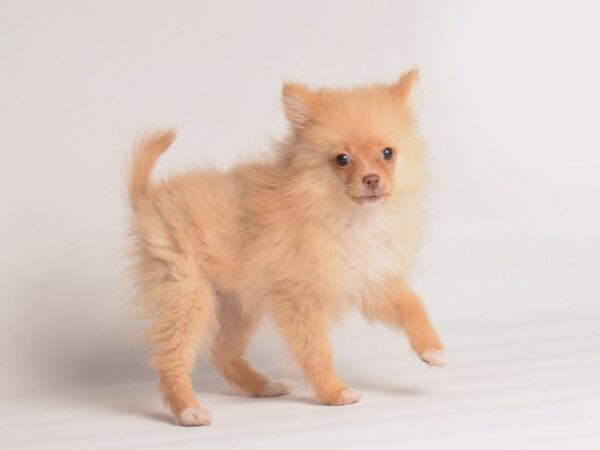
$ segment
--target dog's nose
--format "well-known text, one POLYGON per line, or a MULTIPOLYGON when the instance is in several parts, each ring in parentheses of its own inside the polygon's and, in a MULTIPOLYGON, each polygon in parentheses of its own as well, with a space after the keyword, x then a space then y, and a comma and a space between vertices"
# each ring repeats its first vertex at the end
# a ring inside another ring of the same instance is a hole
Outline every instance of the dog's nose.
POLYGON ((379 185, 380 181, 380 179, 379 175, 373 173, 371 174, 365 175, 362 179, 363 184, 368 188, 375 190, 379 185))

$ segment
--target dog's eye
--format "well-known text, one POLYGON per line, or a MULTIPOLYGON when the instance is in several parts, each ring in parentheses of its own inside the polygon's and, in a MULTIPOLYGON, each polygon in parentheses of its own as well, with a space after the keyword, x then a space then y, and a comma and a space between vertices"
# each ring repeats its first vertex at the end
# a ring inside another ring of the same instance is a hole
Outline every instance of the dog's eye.
POLYGON ((346 154, 338 154, 335 158, 335 164, 340 167, 342 167, 347 166, 350 162, 350 157, 346 154))
POLYGON ((394 153, 392 148, 388 147, 387 147, 383 149, 381 153, 383 159, 387 161, 390 161, 393 157, 394 153))

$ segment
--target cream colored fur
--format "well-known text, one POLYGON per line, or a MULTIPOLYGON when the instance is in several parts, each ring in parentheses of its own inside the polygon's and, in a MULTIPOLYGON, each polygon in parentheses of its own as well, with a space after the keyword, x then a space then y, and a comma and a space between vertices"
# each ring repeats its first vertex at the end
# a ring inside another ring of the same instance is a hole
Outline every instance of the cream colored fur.
POLYGON ((134 275, 140 289, 136 300, 152 323, 146 334, 155 347, 152 362, 157 369, 165 402, 182 425, 206 425, 210 417, 196 400, 190 377, 198 351, 205 349, 220 372, 230 384, 255 396, 286 395, 292 388, 287 384, 274 382, 250 366, 243 355, 260 316, 269 314, 287 341, 292 354, 323 404, 339 405, 357 402, 359 394, 347 388, 334 372, 332 350, 327 335, 330 324, 354 307, 367 317, 404 330, 415 352, 429 364, 440 365, 444 363, 443 348, 419 300, 405 281, 424 228, 420 197, 425 176, 423 150, 415 129, 410 99, 418 73, 410 70, 397 83, 350 89, 312 89, 295 83, 283 85, 283 108, 291 125, 289 134, 267 159, 241 164, 227 172, 197 169, 156 184, 150 183, 150 173, 159 155, 169 147, 175 136, 171 129, 148 134, 135 147, 129 181, 130 200, 134 212, 132 224, 134 275), (390 161, 383 157, 386 147, 394 152, 390 161), (378 184, 367 184, 367 175, 376 176, 378 184), (345 155, 350 163, 341 167, 340 155, 345 155))

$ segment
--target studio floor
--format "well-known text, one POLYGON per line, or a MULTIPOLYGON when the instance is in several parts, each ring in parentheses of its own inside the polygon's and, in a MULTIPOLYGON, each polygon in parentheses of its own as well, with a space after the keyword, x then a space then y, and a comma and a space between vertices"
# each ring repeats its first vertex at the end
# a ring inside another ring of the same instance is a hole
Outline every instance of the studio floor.
POLYGON ((47 449, 138 448, 261 449, 382 448, 431 449, 600 449, 600 330, 594 322, 548 324, 541 328, 478 330, 457 330, 447 339, 452 343, 451 364, 444 369, 429 368, 408 353, 398 359, 397 352, 374 351, 372 357, 348 361, 338 364, 338 372, 349 385, 363 393, 360 404, 343 407, 323 407, 312 402, 309 392, 298 378, 292 395, 283 398, 258 399, 232 394, 218 377, 197 377, 195 383, 200 399, 213 414, 213 426, 198 428, 185 428, 174 425, 163 409, 154 383, 117 386, 4 401, 0 403, 0 448, 47 449))

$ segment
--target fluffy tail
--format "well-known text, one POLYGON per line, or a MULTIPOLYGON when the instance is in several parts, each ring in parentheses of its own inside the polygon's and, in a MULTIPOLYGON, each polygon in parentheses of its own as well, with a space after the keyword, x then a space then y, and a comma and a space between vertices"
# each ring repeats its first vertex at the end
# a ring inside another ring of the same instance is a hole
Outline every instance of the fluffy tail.
POLYGON ((134 150, 128 177, 129 192, 129 196, 132 207, 136 209, 140 201, 146 193, 149 184, 151 172, 158 158, 171 144, 175 138, 175 131, 172 129, 165 129, 145 134, 136 144, 134 150))

